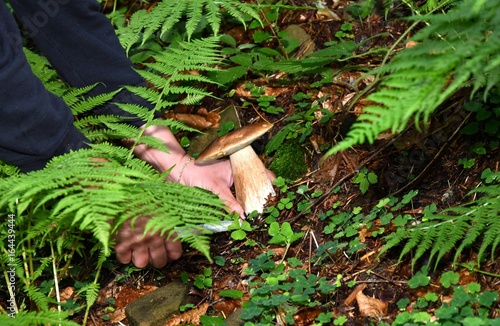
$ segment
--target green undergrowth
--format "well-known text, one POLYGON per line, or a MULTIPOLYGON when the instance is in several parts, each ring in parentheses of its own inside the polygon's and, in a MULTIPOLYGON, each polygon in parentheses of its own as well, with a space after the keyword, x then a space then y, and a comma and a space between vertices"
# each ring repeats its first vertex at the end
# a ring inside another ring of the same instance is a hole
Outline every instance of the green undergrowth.
MULTIPOLYGON (((434 326, 443 325, 500 325, 498 319, 490 318, 491 311, 497 303, 499 298, 498 292, 489 290, 482 290, 480 284, 473 282, 466 285, 457 285, 459 281, 459 274, 452 272, 446 272, 441 275, 440 284, 440 290, 449 294, 447 297, 431 291, 426 292, 423 296, 417 298, 413 305, 412 309, 408 309, 410 302, 409 298, 400 299, 397 303, 398 308, 403 312, 399 313, 392 324, 384 323, 380 323, 380 325, 430 325, 434 326), (427 312, 431 306, 432 308, 431 312, 427 312)), ((417 288, 421 285, 424 286, 428 284, 428 277, 424 274, 417 273, 415 277, 409 280, 408 284, 413 288, 417 288), (419 281, 418 278, 424 278, 423 282, 419 281)), ((439 285, 435 287, 439 289, 439 285)))
MULTIPOLYGON (((232 0, 214 1, 206 0, 162 1, 149 10, 141 10, 128 17, 126 7, 117 5, 109 16, 129 57, 142 68, 137 71, 148 81, 148 87, 126 87, 149 102, 160 114, 179 105, 199 106, 207 96, 217 100, 209 89, 218 88, 228 100, 243 81, 251 96, 242 100, 241 109, 253 109, 279 123, 263 154, 272 161, 270 168, 279 176, 274 183, 280 193, 259 218, 261 223, 250 223, 255 216, 229 226, 235 244, 266 252, 247 262, 246 273, 249 297, 243 304, 243 319, 250 325, 294 324, 293 315, 305 309, 322 309, 314 324, 343 325, 348 317, 332 315, 340 288, 356 286, 355 281, 345 282, 346 274, 327 277, 307 272, 306 264, 327 268, 335 256, 354 260, 369 250, 368 243, 384 243, 378 259, 395 252, 400 260, 411 259, 413 268, 425 260, 428 270, 436 270, 445 259, 459 269, 465 249, 478 248, 474 272, 481 273, 481 266, 496 258, 500 236, 499 219, 500 175, 493 165, 483 171, 479 185, 467 194, 463 204, 440 210, 431 203, 415 214, 412 206, 419 195, 416 189, 401 197, 387 197, 367 206, 347 207, 341 199, 319 209, 315 204, 326 196, 341 196, 341 186, 329 192, 301 179, 313 169, 305 164, 313 154, 335 153, 366 141, 373 142, 382 131, 401 131, 411 122, 427 121, 436 108, 457 91, 471 89, 474 96, 465 106, 471 117, 460 135, 478 140, 459 162, 466 174, 483 156, 498 151, 500 123, 498 79, 500 44, 496 34, 500 23, 500 6, 496 0, 429 1, 422 7, 415 1, 402 1, 414 15, 408 20, 416 22, 397 42, 412 34, 417 25, 423 26, 414 37, 418 45, 394 53, 397 46, 360 51, 370 41, 354 42, 352 35, 360 20, 368 18, 377 8, 377 1, 365 0, 347 8, 352 18, 341 25, 333 40, 320 44, 321 49, 303 54, 303 43, 278 26, 283 13, 300 9, 287 3, 254 5, 232 0), (369 93, 370 106, 364 108, 344 140, 328 139, 313 146, 313 136, 323 128, 340 135, 336 113, 325 104, 336 94, 317 95, 322 87, 332 85, 343 69, 367 71, 358 61, 374 59, 383 64, 372 72, 376 81, 357 93, 369 93), (309 89, 295 92, 284 101, 264 92, 266 88, 247 81, 255 79, 272 80, 277 73, 281 87, 311 81, 309 89), (251 31, 251 41, 240 44, 231 35, 221 34, 223 27, 238 24, 251 31), (294 244, 314 243, 309 262, 290 255, 294 244), (308 229, 307 219, 298 227, 296 213, 322 224, 319 244, 308 229), (283 248, 281 257, 272 251, 283 248)), ((167 234, 180 230, 184 242, 210 259, 209 235, 199 225, 229 218, 221 201, 209 192, 163 181, 167 177, 133 156, 133 147, 141 143, 167 151, 163 144, 115 116, 94 116, 93 109, 110 102, 116 93, 87 97, 93 85, 76 90, 63 83, 47 61, 33 49, 24 49, 34 71, 50 91, 65 99, 76 117, 75 124, 94 144, 91 148, 56 157, 42 170, 23 175, 14 167, 0 163, 0 212, 3 216, 0 249, 5 282, 4 297, 16 300, 0 313, 1 325, 66 325, 85 324, 99 291, 102 270, 112 269, 112 235, 127 219, 154 215, 147 227, 167 234), (77 297, 62 303, 59 297, 62 284, 73 284, 77 297), (122 145, 121 139, 136 139, 131 149, 122 145)), ((437 293, 397 303, 400 311, 391 325, 496 325, 490 313, 498 310, 498 296, 474 283, 458 285, 455 275, 441 273, 441 285, 451 300, 436 299, 437 293)), ((167 126, 187 138, 198 132, 177 121, 155 119, 149 108, 120 102, 121 109, 140 116, 149 125, 167 126)), ((362 166, 344 182, 364 195, 382 183, 376 172, 362 166)), ((214 278, 213 268, 206 268, 193 279, 198 290, 211 290, 214 278)), ((429 286, 429 274, 418 270, 406 285, 413 290, 429 286)), ((242 300, 244 293, 228 289, 221 297, 242 300)), ((201 318, 204 325, 220 324, 221 318, 201 318)), ((235 257, 231 264, 245 263, 242 257, 235 257)), ((214 263, 225 265, 220 255, 214 263)), ((400 3, 389 0, 387 8, 400 3)))

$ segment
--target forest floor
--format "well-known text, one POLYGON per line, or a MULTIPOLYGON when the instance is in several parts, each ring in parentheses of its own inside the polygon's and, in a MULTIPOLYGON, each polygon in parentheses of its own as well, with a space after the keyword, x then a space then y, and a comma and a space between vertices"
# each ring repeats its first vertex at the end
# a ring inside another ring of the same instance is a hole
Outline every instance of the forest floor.
MULTIPOLYGON (((209 305, 206 315, 227 315, 241 306, 242 299, 220 298, 220 290, 237 289, 244 292, 243 300, 248 297, 248 277, 244 271, 250 261, 263 253, 274 252, 276 261, 294 256, 304 264, 300 267, 309 273, 335 281, 341 274, 340 284, 328 305, 299 309, 294 316, 295 325, 311 325, 321 312, 328 310, 335 316, 347 316, 346 325, 361 325, 375 323, 379 320, 391 323, 400 310, 396 303, 405 297, 414 303, 431 290, 441 298, 449 297, 451 289, 440 286, 439 279, 443 273, 452 269, 453 253, 443 257, 435 270, 432 262, 429 273, 430 281, 427 286, 413 289, 408 286, 408 280, 427 263, 425 256, 413 265, 409 255, 398 261, 400 250, 392 250, 377 257, 385 241, 374 233, 381 228, 381 222, 375 219, 371 227, 358 229, 358 236, 364 248, 348 254, 342 248, 324 255, 320 261, 315 254, 319 246, 335 239, 335 234, 325 234, 326 222, 319 217, 335 207, 335 212, 349 212, 359 208, 367 215, 381 199, 391 196, 401 197, 411 190, 418 190, 418 194, 402 213, 418 216, 428 205, 435 204, 438 210, 470 201, 467 193, 481 183, 481 173, 487 167, 499 168, 500 150, 492 149, 476 157, 473 166, 467 169, 458 164, 459 159, 470 157, 470 149, 478 144, 474 136, 462 136, 459 131, 470 118, 462 106, 471 94, 466 90, 457 94, 436 112, 420 132, 411 124, 399 135, 383 134, 371 145, 365 145, 328 157, 323 161, 325 151, 320 149, 325 144, 341 137, 366 104, 362 99, 352 102, 356 94, 370 85, 371 78, 362 79, 356 86, 351 83, 363 73, 380 65, 382 57, 363 57, 347 68, 339 64, 331 67, 333 72, 342 71, 333 82, 319 87, 311 87, 315 79, 303 78, 292 84, 283 83, 283 76, 250 76, 236 90, 234 97, 227 97, 227 90, 211 89, 214 95, 223 100, 207 99, 204 104, 208 111, 232 104, 238 106, 242 125, 262 118, 276 124, 263 144, 288 123, 285 119, 295 113, 296 107, 292 97, 300 92, 311 95, 311 101, 330 93, 328 100, 322 101, 322 107, 333 113, 333 118, 326 124, 313 123, 311 133, 303 144, 308 170, 304 176, 290 185, 288 191, 296 191, 292 209, 282 209, 276 220, 281 223, 288 221, 296 232, 304 232, 304 236, 292 244, 288 252, 281 246, 269 244, 270 236, 265 230, 263 220, 256 219, 250 223, 263 226, 252 232, 248 232, 246 241, 234 241, 229 232, 213 235, 211 254, 225 264, 212 264, 202 255, 187 248, 182 258, 160 270, 149 268, 141 270, 117 264, 102 274, 102 296, 92 310, 90 324, 101 325, 128 325, 122 309, 130 301, 155 288, 186 277, 192 281, 204 273, 204 269, 210 268, 212 285, 201 288, 191 285, 190 297, 195 307, 205 302, 209 305), (272 115, 257 109, 256 98, 242 87, 247 82, 263 87, 264 95, 275 96, 274 106, 284 108, 284 113, 272 115), (377 299, 385 306, 376 317, 360 313, 359 303, 352 299, 358 285, 363 285, 363 293, 368 297, 377 299), (353 181, 362 166, 377 175, 379 181, 370 185, 364 195, 353 181), (298 191, 300 186, 307 186, 307 194, 317 191, 322 195, 309 199, 310 209, 304 215, 297 210, 297 203, 304 199, 298 191), (244 108, 239 107, 243 100, 255 104, 244 108), (114 297, 113 311, 109 310, 109 297, 114 297)), ((383 9, 377 8, 364 20, 347 17, 346 0, 340 0, 323 12, 315 10, 286 11, 276 20, 280 31, 291 25, 297 26, 310 37, 310 43, 320 50, 324 43, 338 40, 338 32, 344 28, 344 37, 358 42, 367 40, 362 50, 391 47, 407 29, 408 23, 397 18, 408 14, 406 7, 392 8, 386 18, 383 9), (348 20, 350 27, 343 25, 348 20)), ((460 275, 460 284, 479 283, 482 290, 500 291, 500 278, 489 275, 500 275, 500 262, 493 260, 483 261, 478 272, 467 268, 467 263, 477 261, 477 248, 473 246, 463 253, 454 271, 460 275)), ((232 35, 239 44, 252 42, 252 32, 238 26, 221 32, 232 35)), ((283 192, 269 199, 268 206, 276 206, 288 193, 283 192)), ((256 150, 268 167, 272 157, 263 156, 263 148, 256 150)), ((396 229, 386 226, 385 235, 396 229)), ((500 317, 498 307, 491 317, 500 317)), ((427 308, 430 312, 437 307, 431 304, 427 308)), ((268 47, 279 47, 275 40, 268 47)), ((395 50, 405 46, 403 41, 395 50)))

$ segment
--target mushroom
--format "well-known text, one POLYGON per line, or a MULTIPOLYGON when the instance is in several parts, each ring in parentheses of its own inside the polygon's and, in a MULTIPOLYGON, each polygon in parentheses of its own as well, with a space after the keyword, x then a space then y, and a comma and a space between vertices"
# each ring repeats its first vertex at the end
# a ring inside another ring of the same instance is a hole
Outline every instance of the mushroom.
POLYGON ((237 201, 242 205, 246 214, 256 211, 261 214, 265 204, 269 195, 275 195, 272 183, 268 176, 267 170, 264 165, 250 145, 253 141, 271 129, 273 125, 267 122, 262 122, 244 126, 221 137, 212 142, 199 156, 195 161, 199 163, 207 163, 224 157, 229 155, 232 169, 237 201))

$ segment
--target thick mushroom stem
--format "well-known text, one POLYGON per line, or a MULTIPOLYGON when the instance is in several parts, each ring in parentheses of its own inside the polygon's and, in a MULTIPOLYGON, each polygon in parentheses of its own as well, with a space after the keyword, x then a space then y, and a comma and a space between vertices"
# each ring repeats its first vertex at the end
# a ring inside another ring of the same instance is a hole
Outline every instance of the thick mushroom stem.
POLYGON ((230 159, 232 168, 236 195, 238 202, 243 206, 244 210, 247 215, 256 210, 259 214, 262 213, 269 195, 275 195, 272 182, 269 178, 265 166, 254 151, 251 146, 247 146, 230 155, 230 159))

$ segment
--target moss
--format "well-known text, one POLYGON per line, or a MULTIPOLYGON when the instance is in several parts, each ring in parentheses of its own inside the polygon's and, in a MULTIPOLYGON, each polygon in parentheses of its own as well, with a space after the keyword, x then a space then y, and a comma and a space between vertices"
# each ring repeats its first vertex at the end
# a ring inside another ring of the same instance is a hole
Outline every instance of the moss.
POLYGON ((278 176, 291 180, 295 180, 301 178, 308 170, 304 155, 304 151, 300 145, 294 142, 290 142, 288 143, 284 143, 277 151, 269 168, 272 171, 278 176))

